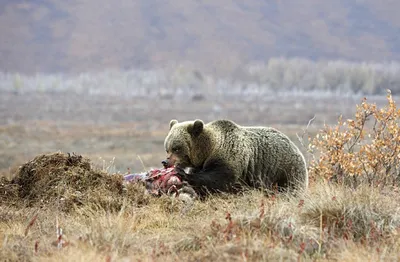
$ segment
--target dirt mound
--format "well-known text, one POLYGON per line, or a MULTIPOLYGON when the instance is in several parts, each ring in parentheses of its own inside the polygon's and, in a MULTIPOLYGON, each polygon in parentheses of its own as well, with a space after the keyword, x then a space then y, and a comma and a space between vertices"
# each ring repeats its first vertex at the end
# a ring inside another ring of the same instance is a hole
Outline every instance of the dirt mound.
POLYGON ((142 189, 139 185, 129 185, 125 186, 123 176, 118 174, 111 175, 105 172, 91 168, 90 160, 79 155, 59 153, 54 153, 38 156, 21 166, 12 180, 8 182, 4 177, 0 181, 0 188, 1 192, 0 201, 13 205, 21 205, 46 208, 55 208, 61 211, 68 212, 79 206, 89 206, 96 208, 104 208, 112 210, 119 210, 122 206, 124 202, 142 204, 147 201, 147 197, 142 189))

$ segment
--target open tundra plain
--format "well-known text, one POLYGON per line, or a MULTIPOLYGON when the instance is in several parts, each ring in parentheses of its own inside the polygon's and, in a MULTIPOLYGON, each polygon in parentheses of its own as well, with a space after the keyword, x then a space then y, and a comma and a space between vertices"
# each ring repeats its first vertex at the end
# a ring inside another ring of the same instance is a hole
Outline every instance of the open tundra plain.
MULTIPOLYGON (((306 260, 327 261, 395 261, 399 259, 400 247, 400 197, 396 190, 381 191, 364 185, 353 189, 340 185, 328 185, 318 181, 310 185, 310 190, 295 197, 284 196, 268 197, 255 190, 234 196, 215 196, 203 201, 183 201, 169 197, 153 198, 138 190, 130 194, 112 196, 121 200, 117 208, 109 208, 105 205, 80 205, 67 212, 52 202, 38 198, 39 206, 23 200, 19 194, 12 195, 12 184, 0 182, 0 258, 7 261, 300 261, 306 260)), ((254 75, 241 79, 212 77, 193 70, 165 70, 143 71, 109 71, 68 75, 38 75, 30 76, 4 73, 0 74, 0 173, 4 182, 18 176, 20 166, 40 155, 58 152, 75 153, 89 159, 93 169, 112 174, 145 171, 153 167, 160 167, 165 156, 163 142, 168 130, 169 121, 173 118, 180 120, 202 119, 206 122, 226 117, 242 125, 263 125, 275 127, 288 134, 299 147, 309 161, 311 157, 307 151, 308 137, 313 138, 325 124, 335 125, 340 115, 345 119, 352 118, 363 97, 381 107, 387 104, 384 81, 380 90, 361 80, 360 88, 354 89, 355 82, 337 81, 321 78, 317 85, 295 86, 284 79, 273 81, 254 75), (332 86, 324 89, 317 86, 332 86)), ((58 201, 63 201, 63 193, 69 185, 64 185, 59 194, 53 195, 58 201)), ((398 102, 397 90, 392 90, 394 100, 398 102)), ((101 196, 101 187, 94 190, 101 196)), ((390 72, 381 77, 393 77, 390 72)), ((104 198, 102 204, 112 200, 104 198)), ((389 82, 394 86, 397 79, 389 82)), ((51 190, 43 185, 43 190, 51 190)))

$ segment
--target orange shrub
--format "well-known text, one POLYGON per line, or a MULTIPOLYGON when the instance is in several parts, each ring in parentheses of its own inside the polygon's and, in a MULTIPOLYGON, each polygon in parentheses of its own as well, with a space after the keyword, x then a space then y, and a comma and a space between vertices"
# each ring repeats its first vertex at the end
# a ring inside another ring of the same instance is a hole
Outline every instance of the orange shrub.
POLYGON ((400 181, 400 129, 399 125, 400 115, 400 111, 396 106, 389 89, 387 95, 388 104, 384 108, 379 108, 374 104, 368 103, 366 98, 363 99, 361 105, 357 105, 356 113, 354 119, 349 119, 345 121, 340 117, 337 125, 332 127, 325 125, 324 127, 309 144, 309 149, 314 157, 310 162, 309 172, 311 178, 322 178, 355 186, 365 182, 375 186, 398 185, 400 181))

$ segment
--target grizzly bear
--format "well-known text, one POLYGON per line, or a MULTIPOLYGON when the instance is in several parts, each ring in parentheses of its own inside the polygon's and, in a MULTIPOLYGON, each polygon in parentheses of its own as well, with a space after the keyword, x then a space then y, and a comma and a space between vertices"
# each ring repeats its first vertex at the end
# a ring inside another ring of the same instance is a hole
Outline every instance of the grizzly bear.
POLYGON ((271 127, 241 126, 230 120, 217 120, 206 124, 201 120, 179 122, 171 119, 168 134, 165 139, 164 146, 167 153, 167 165, 174 165, 184 181, 191 185, 200 196, 216 192, 235 192, 246 187, 254 188, 275 189, 282 191, 292 191, 297 188, 308 188, 308 174, 304 157, 298 148, 285 134, 271 127), (184 172, 185 168, 191 168, 191 173, 184 172))

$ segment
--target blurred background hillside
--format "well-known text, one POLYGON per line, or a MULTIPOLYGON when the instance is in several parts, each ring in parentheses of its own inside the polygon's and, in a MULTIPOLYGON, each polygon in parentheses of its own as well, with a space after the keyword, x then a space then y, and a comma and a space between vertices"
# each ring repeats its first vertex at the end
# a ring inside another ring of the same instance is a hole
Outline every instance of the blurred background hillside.
POLYGON ((273 57, 300 57, 312 60, 330 60, 343 59, 353 61, 385 62, 400 59, 400 2, 392 0, 301 0, 252 0, 242 1, 228 0, 212 1, 202 0, 196 1, 174 0, 167 1, 153 0, 118 0, 114 1, 98 0, 77 1, 37 0, 2 0, 0 4, 0 69, 9 72, 33 73, 40 72, 77 72, 101 70, 108 68, 120 69, 135 68, 153 68, 178 63, 194 67, 206 73, 227 74, 234 72, 245 64, 256 61, 264 62, 273 57))

